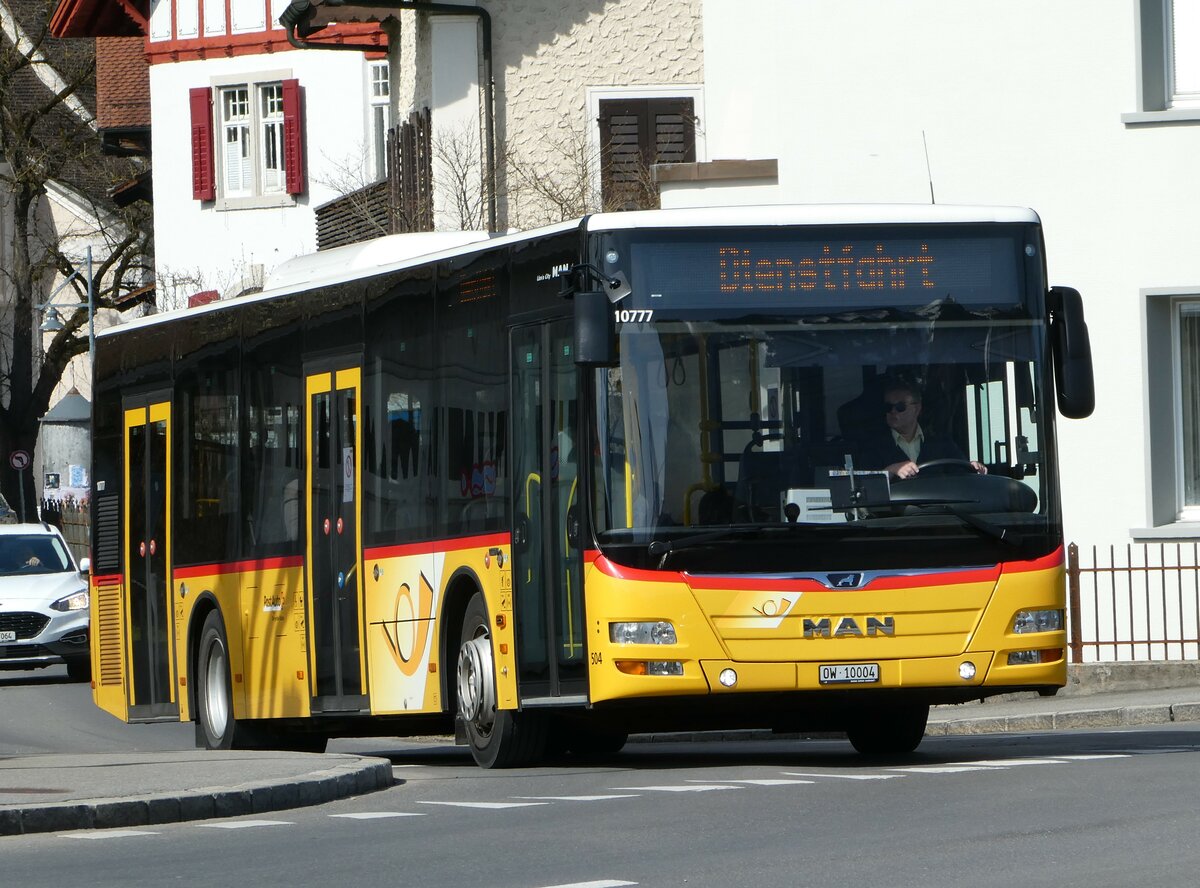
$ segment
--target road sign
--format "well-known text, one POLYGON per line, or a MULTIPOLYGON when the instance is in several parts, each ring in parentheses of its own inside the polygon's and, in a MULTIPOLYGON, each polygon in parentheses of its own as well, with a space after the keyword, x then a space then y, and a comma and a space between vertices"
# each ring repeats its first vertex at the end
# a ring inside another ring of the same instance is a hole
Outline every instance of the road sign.
POLYGON ((30 464, 31 460, 30 455, 27 451, 21 450, 16 450, 11 453, 9 458, 10 466, 17 471, 24 471, 30 464))

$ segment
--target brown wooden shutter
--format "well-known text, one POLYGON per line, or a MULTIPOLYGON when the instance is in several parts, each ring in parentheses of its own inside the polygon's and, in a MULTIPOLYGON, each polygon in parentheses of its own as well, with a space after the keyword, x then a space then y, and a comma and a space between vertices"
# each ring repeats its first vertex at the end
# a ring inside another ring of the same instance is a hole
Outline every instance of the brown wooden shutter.
POLYGON ((284 129, 283 136, 284 145, 285 189, 288 194, 302 194, 305 188, 304 152, 303 148, 304 138, 302 95, 298 80, 291 79, 282 81, 283 99, 284 129))
POLYGON ((215 191, 214 146, 211 88, 192 88, 189 93, 191 119, 193 198, 197 200, 215 200, 215 191))
POLYGON ((657 186, 651 180, 651 167, 657 163, 695 162, 695 124, 694 103, 691 98, 653 98, 649 99, 600 100, 600 115, 602 199, 606 210, 655 208, 659 205, 657 186))

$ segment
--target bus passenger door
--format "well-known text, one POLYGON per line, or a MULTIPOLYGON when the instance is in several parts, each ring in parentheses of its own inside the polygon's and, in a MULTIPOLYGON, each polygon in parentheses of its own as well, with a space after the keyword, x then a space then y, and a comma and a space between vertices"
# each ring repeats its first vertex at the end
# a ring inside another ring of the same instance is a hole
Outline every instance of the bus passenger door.
POLYGON ((127 693, 130 722, 177 719, 179 712, 173 681, 172 635, 173 592, 170 578, 171 430, 171 404, 165 394, 126 403, 124 413, 125 443, 125 569, 127 645, 130 674, 127 693))
POLYGON ((576 440, 578 415, 577 374, 573 353, 573 328, 569 319, 514 329, 512 336, 513 409, 512 434, 513 487, 513 578, 519 685, 523 706, 538 698, 586 697, 586 679, 581 558, 577 535, 570 532, 571 523, 579 521, 578 446, 576 440))
POLYGON ((356 712, 369 708, 364 686, 363 646, 360 625, 361 601, 360 470, 361 436, 361 368, 345 367, 306 375, 307 406, 306 427, 307 443, 307 600, 310 685, 313 712, 356 712))

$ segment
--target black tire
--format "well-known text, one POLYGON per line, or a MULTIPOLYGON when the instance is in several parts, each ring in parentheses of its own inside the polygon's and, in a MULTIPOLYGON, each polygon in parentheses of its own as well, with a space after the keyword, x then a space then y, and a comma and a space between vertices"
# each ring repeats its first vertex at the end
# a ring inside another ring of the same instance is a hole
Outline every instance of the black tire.
POLYGON ((915 751, 924 737, 929 710, 929 705, 906 705, 868 712, 856 718, 847 729, 847 736, 856 751, 863 755, 887 757, 908 755, 915 751))
POLYGON ((237 721, 234 715, 228 643, 220 613, 214 610, 208 614, 201 630, 196 659, 195 680, 196 725, 197 745, 214 750, 233 749, 239 733, 237 721))
POLYGON ((66 669, 68 677, 71 681, 78 682, 90 682, 92 673, 90 657, 81 657, 77 658, 71 658, 66 660, 66 669))
POLYGON ((458 717, 462 720, 472 754, 477 764, 484 768, 508 768, 529 765, 541 760, 547 750, 547 721, 538 714, 497 709, 493 654, 488 613, 482 594, 476 593, 470 601, 464 615, 456 674, 458 705, 458 717))

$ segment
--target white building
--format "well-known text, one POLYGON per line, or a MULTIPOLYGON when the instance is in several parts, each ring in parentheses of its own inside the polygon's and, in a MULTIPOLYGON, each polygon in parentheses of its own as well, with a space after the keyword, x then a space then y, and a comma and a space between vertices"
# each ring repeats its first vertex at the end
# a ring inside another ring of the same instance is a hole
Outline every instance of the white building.
POLYGON ((1097 408, 1090 420, 1059 422, 1066 537, 1086 545, 1200 538, 1200 336, 1200 178, 1193 173, 1200 144, 1200 7, 1184 0, 1066 0, 1056 3, 963 4, 952 0, 851 0, 837 4, 790 0, 704 0, 704 112, 708 157, 762 160, 724 175, 720 160, 664 182, 663 206, 759 202, 921 202, 1024 205, 1036 209, 1044 222, 1050 283, 1077 287, 1085 298, 1096 366, 1097 408))
POLYGON ((224 298, 260 287, 265 273, 282 261, 317 249, 313 207, 374 178, 371 94, 383 61, 382 35, 375 29, 352 29, 348 36, 380 46, 373 58, 360 53, 310 53, 291 48, 276 20, 281 5, 267 0, 234 0, 229 5, 198 0, 159 0, 151 5, 147 37, 153 131, 156 268, 161 304, 170 308, 198 292, 211 291, 224 298))

